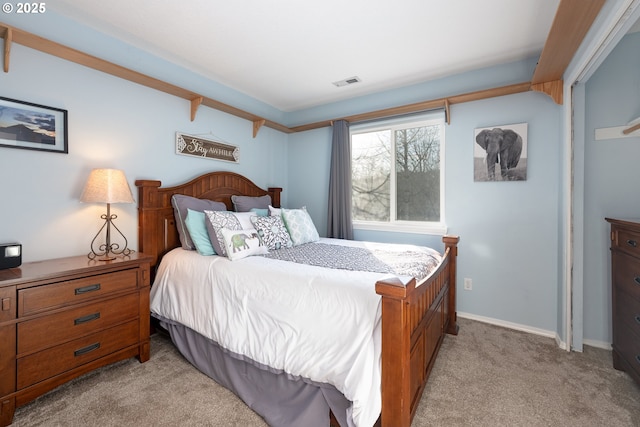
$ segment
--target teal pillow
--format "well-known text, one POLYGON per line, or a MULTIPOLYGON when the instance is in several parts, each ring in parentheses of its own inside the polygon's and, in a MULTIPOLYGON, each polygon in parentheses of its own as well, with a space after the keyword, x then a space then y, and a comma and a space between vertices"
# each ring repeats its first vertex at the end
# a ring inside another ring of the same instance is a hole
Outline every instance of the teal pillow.
POLYGON ((249 211, 256 214, 256 216, 263 217, 269 216, 269 212, 268 208, 253 208, 249 211))
POLYGON ((202 255, 215 255, 216 253, 212 245, 207 231, 204 212, 201 212, 188 209, 185 221, 186 227, 198 253, 202 255))
POLYGON ((223 203, 205 199, 200 199, 186 195, 174 194, 171 199, 171 203, 174 209, 174 215, 181 245, 183 249, 190 250, 194 250, 196 249, 186 227, 186 217, 189 209, 196 211, 204 212, 204 210, 219 211, 225 211, 227 206, 223 203))

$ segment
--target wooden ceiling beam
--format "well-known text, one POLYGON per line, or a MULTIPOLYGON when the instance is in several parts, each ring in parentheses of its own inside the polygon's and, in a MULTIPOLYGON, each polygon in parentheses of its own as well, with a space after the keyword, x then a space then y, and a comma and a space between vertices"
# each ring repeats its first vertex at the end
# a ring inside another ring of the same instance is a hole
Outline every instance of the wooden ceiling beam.
POLYGON ((443 108, 447 111, 447 123, 451 120, 449 106, 454 104, 473 101, 523 92, 533 90, 545 93, 558 103, 562 103, 562 75, 601 8, 605 0, 561 0, 560 5, 532 81, 472 92, 348 116, 340 119, 333 119, 289 127, 213 99, 82 52, 16 28, 0 23, 0 33, 5 40, 4 69, 8 72, 11 43, 15 42, 36 50, 136 83, 188 100, 190 104, 190 119, 194 120, 199 106, 203 105, 250 121, 253 125, 253 133, 254 139, 260 128, 264 126, 289 134, 330 126, 336 120, 346 120, 352 123, 426 111, 443 108))
MULTIPOLYGON (((447 110, 449 105, 475 101, 494 97, 501 96, 529 91, 531 87, 530 81, 521 83, 483 90, 461 94, 400 106, 358 114, 330 120, 326 120, 292 127, 293 132, 300 132, 330 126, 333 121, 338 120, 345 120, 350 123, 354 123, 408 114, 428 111, 438 109, 443 109, 447 110)), ((447 121, 450 122, 450 116, 447 121)))
POLYGON ((566 69, 603 6, 606 0, 561 0, 542 52, 531 81, 532 85, 551 96, 554 100, 558 97, 546 91, 556 92, 557 86, 553 84, 538 86, 552 82, 562 81, 563 75, 566 69))
POLYGON ((552 98, 556 104, 561 105, 563 104, 563 81, 561 78, 560 80, 550 81, 542 83, 531 84, 531 90, 540 92, 544 93, 552 98))
POLYGON ((11 47, 13 38, 13 32, 11 28, 6 28, 3 38, 4 38, 4 64, 3 66, 5 74, 9 72, 10 58, 11 47))

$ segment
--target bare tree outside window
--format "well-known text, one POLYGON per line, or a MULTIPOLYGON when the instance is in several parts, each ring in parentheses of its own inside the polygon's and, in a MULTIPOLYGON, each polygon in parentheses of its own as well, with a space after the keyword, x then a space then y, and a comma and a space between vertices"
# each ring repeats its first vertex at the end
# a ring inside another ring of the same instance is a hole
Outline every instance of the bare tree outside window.
POLYGON ((440 190, 440 161, 442 125, 439 121, 427 123, 412 123, 380 129, 352 133, 352 167, 353 209, 352 213, 354 221, 394 222, 400 221, 435 222, 441 221, 440 190))
POLYGON ((425 126, 396 131, 396 182, 397 208, 396 219, 411 221, 440 221, 440 126, 425 126))
POLYGON ((384 130, 354 135, 352 137, 352 169, 353 207, 352 214, 354 219, 369 221, 389 221, 390 215, 391 144, 391 131, 384 130))

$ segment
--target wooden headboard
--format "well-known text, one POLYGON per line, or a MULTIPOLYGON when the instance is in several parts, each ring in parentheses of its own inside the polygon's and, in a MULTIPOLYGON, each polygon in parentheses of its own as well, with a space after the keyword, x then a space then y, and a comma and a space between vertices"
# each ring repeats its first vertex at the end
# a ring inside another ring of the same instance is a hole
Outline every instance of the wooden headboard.
POLYGON ((136 180, 135 184, 138 189, 138 250, 153 257, 152 267, 156 266, 163 255, 172 249, 180 245, 171 198, 175 194, 181 194, 225 203, 228 210, 233 210, 231 195, 259 196, 270 195, 273 207, 280 207, 280 196, 282 188, 269 188, 265 190, 255 185, 252 181, 241 175, 231 172, 211 172, 183 184, 171 187, 161 188, 161 181, 155 180, 136 180))

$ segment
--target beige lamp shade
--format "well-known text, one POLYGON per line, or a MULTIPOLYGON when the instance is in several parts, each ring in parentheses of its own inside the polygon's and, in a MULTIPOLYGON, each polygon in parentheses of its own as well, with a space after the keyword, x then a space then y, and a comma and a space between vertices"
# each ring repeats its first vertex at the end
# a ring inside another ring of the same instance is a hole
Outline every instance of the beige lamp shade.
POLYGON ((80 199, 82 202, 93 203, 134 203, 133 195, 123 171, 115 169, 94 169, 90 174, 80 199))

